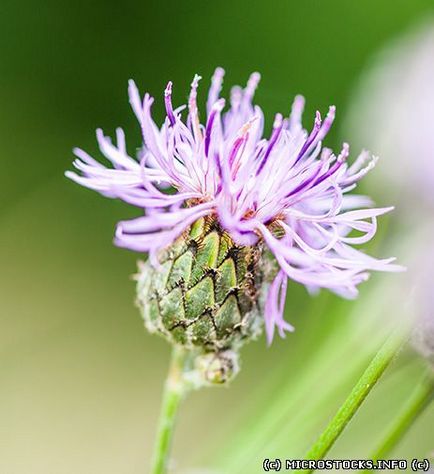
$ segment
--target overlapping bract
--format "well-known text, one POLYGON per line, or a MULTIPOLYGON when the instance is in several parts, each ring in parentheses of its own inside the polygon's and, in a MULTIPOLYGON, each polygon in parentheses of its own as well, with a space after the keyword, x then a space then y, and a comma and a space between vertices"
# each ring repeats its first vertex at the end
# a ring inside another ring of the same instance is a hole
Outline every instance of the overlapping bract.
POLYGON ((155 263, 158 251, 170 244, 189 226, 202 216, 213 214, 239 245, 253 245, 261 239, 270 248, 281 268, 269 289, 265 311, 265 322, 269 342, 276 327, 281 335, 292 328, 283 318, 287 277, 303 284, 311 291, 327 288, 342 296, 350 298, 357 296, 357 285, 368 278, 368 270, 397 271, 401 267, 391 264, 393 259, 377 260, 352 247, 369 241, 376 232, 378 216, 387 212, 392 208, 371 208, 371 199, 360 195, 348 194, 377 161, 364 151, 350 167, 347 163, 349 148, 346 143, 336 157, 329 148, 322 148, 322 142, 334 120, 335 109, 331 106, 325 120, 317 112, 312 131, 308 134, 300 122, 305 99, 296 96, 289 118, 277 113, 270 138, 263 138, 263 112, 251 102, 260 77, 258 73, 252 74, 245 88, 234 87, 231 92, 229 111, 223 113, 226 100, 219 98, 224 72, 220 67, 213 76, 207 102, 207 118, 204 124, 200 123, 196 100, 199 76, 194 77, 187 107, 172 107, 172 83, 168 84, 164 94, 166 118, 160 129, 151 117, 152 98, 146 93, 142 101, 134 81, 129 82, 129 99, 142 131, 144 144, 138 159, 128 155, 123 131, 118 128, 116 145, 98 129, 97 138, 100 149, 113 167, 105 167, 80 149, 75 150, 77 158, 74 163, 80 174, 68 172, 67 176, 82 185, 146 210, 144 216, 118 223, 115 241, 117 245, 141 252, 148 252, 155 263))

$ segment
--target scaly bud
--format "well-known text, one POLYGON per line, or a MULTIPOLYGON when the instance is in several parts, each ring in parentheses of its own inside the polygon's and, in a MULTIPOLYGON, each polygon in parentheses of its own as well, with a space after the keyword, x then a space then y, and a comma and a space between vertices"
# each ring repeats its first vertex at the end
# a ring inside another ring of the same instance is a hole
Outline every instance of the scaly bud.
POLYGON ((223 382, 229 368, 224 368, 224 359, 216 355, 227 349, 237 349, 246 341, 256 338, 261 331, 263 318, 260 310, 259 291, 265 275, 259 263, 262 251, 261 246, 249 247, 238 247, 213 217, 209 216, 198 220, 181 236, 159 255, 160 267, 155 268, 148 262, 142 267, 138 277, 137 291, 138 301, 147 329, 153 333, 159 333, 172 343, 192 349, 199 348, 206 352, 213 353, 222 368, 209 369, 217 373, 209 378, 221 378, 223 382))
POLYGON ((223 351, 206 353, 197 357, 196 360, 196 371, 203 380, 205 384, 223 384, 228 382, 234 378, 239 372, 239 357, 237 352, 232 350, 227 350, 223 351))

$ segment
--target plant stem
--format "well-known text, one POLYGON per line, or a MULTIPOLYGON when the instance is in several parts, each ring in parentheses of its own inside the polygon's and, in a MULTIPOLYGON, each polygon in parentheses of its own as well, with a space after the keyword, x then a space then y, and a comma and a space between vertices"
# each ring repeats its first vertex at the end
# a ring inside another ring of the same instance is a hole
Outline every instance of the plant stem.
POLYGON ((174 424, 179 405, 187 389, 183 374, 186 356, 185 351, 181 348, 174 346, 172 350, 172 355, 168 375, 165 384, 161 409, 158 425, 158 429, 151 472, 154 474, 166 474, 168 466, 171 442, 174 428, 174 424))
MULTIPOLYGON (((320 436, 307 453, 305 457, 306 460, 316 460, 323 459, 354 415, 396 354, 400 348, 404 340, 404 332, 401 330, 393 333, 386 340, 352 390, 348 397, 341 406, 334 417, 320 436)), ((313 472, 313 468, 302 472, 310 473, 313 472)))
POLYGON ((375 460, 384 459, 398 443, 406 433, 418 417, 429 404, 433 397, 434 393, 434 380, 430 372, 426 377, 425 375, 414 390, 410 398, 397 418, 388 431, 380 446, 370 459, 375 460))

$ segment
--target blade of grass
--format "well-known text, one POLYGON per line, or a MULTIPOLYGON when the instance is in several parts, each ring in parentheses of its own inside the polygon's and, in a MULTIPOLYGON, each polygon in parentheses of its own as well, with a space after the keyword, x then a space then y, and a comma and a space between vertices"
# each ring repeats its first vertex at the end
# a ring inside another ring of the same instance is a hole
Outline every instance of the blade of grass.
MULTIPOLYGON (((407 336, 407 332, 399 328, 389 336, 375 356, 352 390, 350 394, 323 432, 309 450, 305 457, 306 460, 316 460, 323 459, 338 438, 370 392, 398 352, 407 336)), ((313 472, 312 468, 304 471, 306 473, 313 472)))
MULTIPOLYGON (((424 375, 422 379, 412 393, 410 398, 389 428, 384 438, 379 447, 370 458, 371 460, 385 459, 406 434, 416 420, 428 406, 433 399, 434 395, 434 379, 431 372, 424 375)), ((368 469, 362 472, 370 472, 368 469)))

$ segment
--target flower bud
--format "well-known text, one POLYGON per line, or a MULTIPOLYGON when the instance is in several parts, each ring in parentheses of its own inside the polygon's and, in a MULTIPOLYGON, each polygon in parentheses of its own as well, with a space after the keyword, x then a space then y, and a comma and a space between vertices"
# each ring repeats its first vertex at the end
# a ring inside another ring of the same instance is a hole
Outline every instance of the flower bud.
POLYGON ((212 353, 206 353, 196 358, 196 369, 198 373, 203 379, 205 384, 225 384, 234 378, 239 371, 239 357, 237 352, 229 350, 212 353))
POLYGON ((230 370, 228 359, 222 351, 229 349, 237 350, 245 342, 255 338, 261 333, 263 317, 260 310, 259 293, 264 277, 260 262, 262 250, 261 245, 252 247, 238 246, 220 226, 215 218, 211 216, 198 220, 171 245, 159 254, 159 266, 152 266, 148 261, 143 265, 137 278, 137 301, 142 313, 146 327, 152 333, 159 333, 171 343, 194 349, 200 348, 205 353, 212 353, 208 370, 208 376, 213 381, 224 380, 236 364, 230 370))

